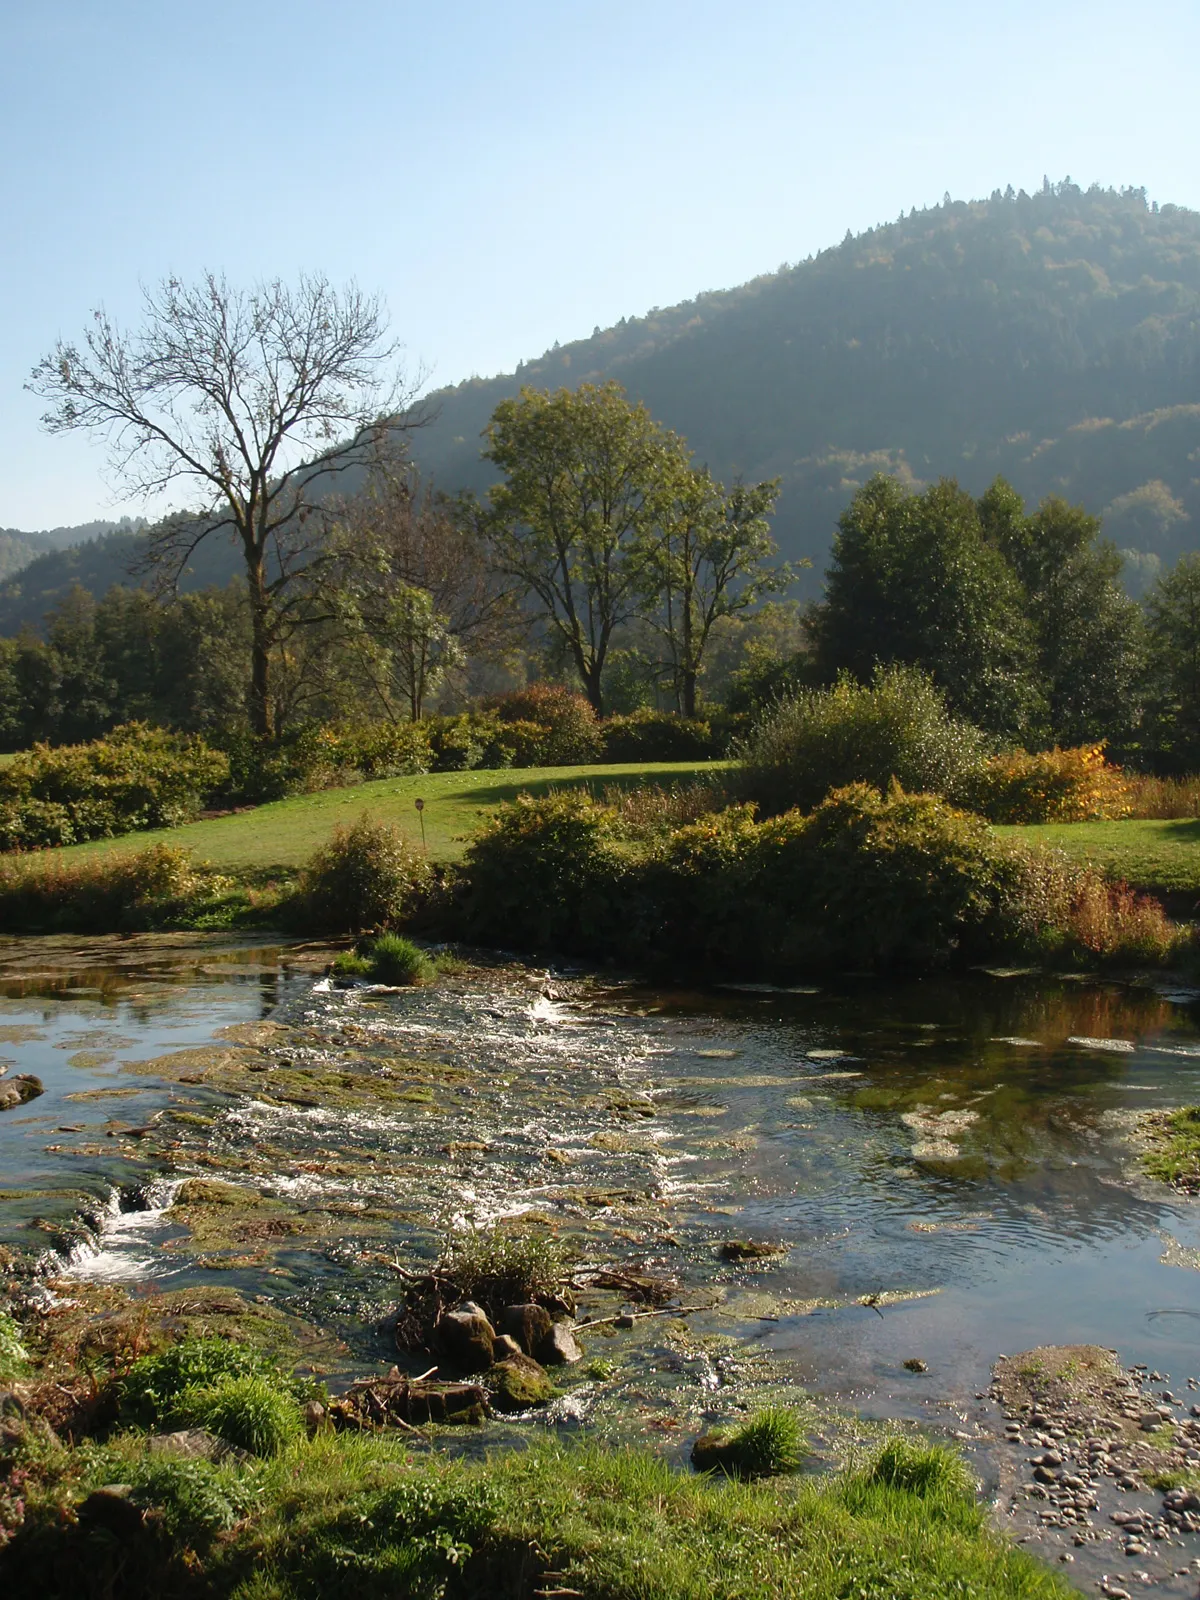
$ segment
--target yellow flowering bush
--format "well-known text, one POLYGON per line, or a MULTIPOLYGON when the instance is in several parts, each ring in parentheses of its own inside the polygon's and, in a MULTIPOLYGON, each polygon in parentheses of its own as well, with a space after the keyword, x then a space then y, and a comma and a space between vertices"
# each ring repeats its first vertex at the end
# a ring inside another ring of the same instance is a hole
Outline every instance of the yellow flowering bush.
POLYGON ((1017 749, 988 758, 981 766, 964 774, 952 791, 955 802, 997 823, 1077 822, 1127 817, 1131 812, 1131 789, 1121 769, 1106 762, 1103 741, 1071 748, 1032 753, 1017 749))

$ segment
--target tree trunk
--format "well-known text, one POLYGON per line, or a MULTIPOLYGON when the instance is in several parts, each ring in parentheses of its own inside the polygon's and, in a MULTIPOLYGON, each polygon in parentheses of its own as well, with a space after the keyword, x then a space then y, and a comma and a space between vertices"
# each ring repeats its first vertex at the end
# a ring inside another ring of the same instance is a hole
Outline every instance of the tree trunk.
POLYGON ((263 568, 261 562, 248 570, 248 578, 252 626, 252 664, 249 715, 252 732, 260 739, 270 739, 274 734, 270 687, 270 642, 269 613, 270 603, 266 591, 263 568))
POLYGON ((601 666, 597 664, 584 671, 584 681, 585 693, 598 719, 603 716, 603 708, 601 682, 601 666))
POLYGON ((682 674, 682 713, 684 717, 691 719, 696 716, 697 681, 697 672, 686 665, 682 674))

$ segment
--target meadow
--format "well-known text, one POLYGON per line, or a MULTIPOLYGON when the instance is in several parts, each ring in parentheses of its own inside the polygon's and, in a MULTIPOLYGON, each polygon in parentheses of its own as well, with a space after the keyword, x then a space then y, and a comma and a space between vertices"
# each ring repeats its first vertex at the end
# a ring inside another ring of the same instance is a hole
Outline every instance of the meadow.
POLYGON ((216 869, 236 875, 291 875, 341 824, 354 821, 364 812, 398 826, 417 849, 424 848, 433 861, 457 861, 487 816, 522 792, 541 796, 553 788, 586 787, 599 797, 608 786, 683 785, 729 768, 729 761, 666 763, 659 762, 437 773, 380 780, 297 796, 168 829, 146 831, 43 852, 47 864, 82 860, 116 852, 135 852, 159 842, 190 850, 216 869), (417 799, 425 801, 423 813, 416 808, 417 799))

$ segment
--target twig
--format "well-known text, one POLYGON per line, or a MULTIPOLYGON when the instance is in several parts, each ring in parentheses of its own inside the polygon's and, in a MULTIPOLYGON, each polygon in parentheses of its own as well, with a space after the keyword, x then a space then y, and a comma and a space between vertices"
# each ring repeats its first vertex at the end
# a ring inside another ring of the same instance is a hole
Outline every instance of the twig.
POLYGON ((665 1316, 683 1316, 712 1309, 720 1302, 711 1302, 706 1304, 689 1307, 671 1307, 639 1312, 628 1312, 578 1323, 577 1328, 580 1332, 602 1325, 615 1323, 626 1319, 637 1320, 665 1316))
POLYGON ((408 1381, 413 1384, 424 1382, 434 1375, 439 1371, 439 1367, 435 1365, 417 1377, 408 1381))

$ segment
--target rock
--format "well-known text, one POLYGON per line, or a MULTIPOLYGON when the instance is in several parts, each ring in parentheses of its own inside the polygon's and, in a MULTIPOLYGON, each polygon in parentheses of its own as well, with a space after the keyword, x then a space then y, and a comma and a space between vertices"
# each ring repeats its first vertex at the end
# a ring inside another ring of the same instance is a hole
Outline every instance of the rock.
POLYGON ((20 1074, 0 1084, 0 1110, 13 1109, 43 1094, 45 1086, 39 1078, 31 1074, 20 1074))
POLYGON ((511 1356, 524 1354, 521 1347, 513 1337, 506 1333, 500 1333, 494 1341, 494 1361, 499 1362, 511 1356))
POLYGON ((77 1509, 81 1521, 102 1527, 119 1536, 127 1537, 143 1527, 143 1512, 132 1500, 132 1487, 128 1485, 114 1484, 101 1487, 91 1492, 77 1509))
POLYGON ((736 1239, 724 1241, 719 1251, 723 1259, 733 1262, 742 1262, 755 1260, 786 1253, 787 1247, 777 1243, 736 1239))
POLYGON ((501 1331, 514 1339, 525 1355, 538 1358, 541 1348, 552 1332, 553 1321, 548 1311, 541 1305, 534 1303, 526 1303, 507 1307, 500 1320, 501 1331))
POLYGON ((538 1347, 537 1356, 546 1365, 557 1365, 572 1364, 582 1359, 584 1352, 575 1336, 574 1326, 568 1322, 558 1322, 553 1324, 550 1334, 538 1347))
POLYGON ((10 1389, 0 1390, 0 1417, 22 1419, 26 1414, 26 1406, 23 1398, 16 1390, 10 1389))
POLYGON ((500 1411, 523 1411, 544 1403, 553 1395, 553 1387, 545 1371, 537 1361, 525 1354, 509 1357, 493 1366, 487 1375, 486 1381, 491 1392, 494 1406, 500 1411))
POLYGON ((436 1327, 436 1337, 442 1353, 464 1372, 482 1372, 492 1366, 494 1358, 495 1331, 483 1310, 473 1302, 466 1302, 454 1310, 443 1314, 436 1327))
POLYGON ((326 1426, 328 1419, 325 1406, 316 1400, 311 1400, 306 1404, 304 1413, 306 1430, 308 1437, 312 1438, 326 1426))
POLYGON ((924 1373, 928 1371, 928 1364, 923 1360, 915 1357, 904 1360, 903 1365, 905 1370, 915 1373, 924 1373))
POLYGON ((693 1444, 691 1455, 692 1466, 699 1472, 725 1471, 732 1466, 734 1451, 731 1437, 723 1434, 707 1433, 697 1437, 693 1444))
POLYGON ((150 1436, 147 1442, 147 1450, 153 1455, 190 1459, 215 1460, 227 1452, 223 1442, 203 1428, 195 1428, 150 1436))

